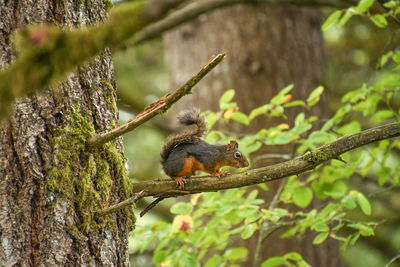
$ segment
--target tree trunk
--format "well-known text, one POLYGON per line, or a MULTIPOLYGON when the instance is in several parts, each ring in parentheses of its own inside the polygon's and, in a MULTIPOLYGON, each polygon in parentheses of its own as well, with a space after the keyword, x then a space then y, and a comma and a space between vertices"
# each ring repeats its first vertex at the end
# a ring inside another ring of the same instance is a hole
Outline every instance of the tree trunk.
MULTIPOLYGON (((85 139, 97 132, 112 128, 117 123, 118 117, 115 101, 116 96, 113 65, 109 51, 105 51, 85 66, 81 66, 65 80, 39 94, 16 100, 11 117, 0 125, 0 266, 127 266, 129 259, 127 248, 127 236, 134 223, 134 216, 130 208, 112 215, 99 218, 93 215, 95 211, 109 206, 128 196, 130 184, 125 172, 121 139, 88 152, 85 146, 85 139)), ((59 1, 53 0, 31 1, 21 1, 14 0, 0 2, 0 67, 4 68, 11 64, 17 54, 12 45, 12 34, 29 24, 55 24, 60 27, 71 27, 101 22, 107 17, 107 1, 59 1)), ((30 37, 34 40, 34 32, 30 37)))
MULTIPOLYGON (((305 99, 314 88, 320 84, 322 76, 323 56, 323 42, 320 30, 321 16, 318 10, 307 8, 270 7, 263 5, 238 5, 203 15, 193 21, 164 34, 167 64, 170 71, 170 87, 175 88, 180 85, 196 71, 199 65, 213 55, 224 52, 228 55, 226 60, 198 84, 192 95, 175 105, 171 114, 175 114, 180 110, 190 107, 217 110, 219 97, 226 90, 232 88, 236 90, 235 100, 238 104, 242 112, 248 113, 256 107, 265 104, 281 89, 292 82, 296 86, 293 91, 294 99, 305 99)), ((295 251, 300 252, 312 266, 338 266, 338 255, 337 244, 327 242, 318 246, 312 246, 312 237, 308 235, 302 240, 279 240, 279 235, 266 239, 262 259, 295 251)), ((233 130, 242 133, 254 132, 276 124, 278 120, 269 120, 260 117, 247 128, 237 124, 233 130)), ((310 112, 322 118, 327 117, 327 102, 323 97, 319 104, 310 112)), ((307 113, 304 109, 293 108, 287 110, 288 119, 287 123, 292 124, 299 111, 307 113)), ((270 152, 292 151, 293 147, 281 147, 265 147, 261 153, 270 152)), ((251 256, 255 249, 255 237, 249 245, 251 256)), ((265 161, 255 164, 264 166, 274 163, 273 161, 265 161)), ((252 264, 253 258, 249 257, 248 264, 252 264)), ((276 189, 277 183, 269 186, 276 189)))

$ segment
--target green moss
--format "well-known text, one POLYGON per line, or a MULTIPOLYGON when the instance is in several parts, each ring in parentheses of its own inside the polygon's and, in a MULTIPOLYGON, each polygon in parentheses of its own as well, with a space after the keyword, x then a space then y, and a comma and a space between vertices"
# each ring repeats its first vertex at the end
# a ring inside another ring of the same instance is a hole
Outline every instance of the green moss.
MULTIPOLYGON (((56 152, 57 161, 59 162, 58 167, 53 167, 47 171, 47 178, 46 189, 61 194, 69 202, 70 212, 75 213, 80 219, 80 224, 76 226, 81 232, 88 233, 92 231, 96 231, 100 228, 112 226, 111 216, 107 216, 95 219, 94 215, 96 211, 103 209, 112 205, 131 196, 131 183, 127 175, 125 167, 125 158, 116 148, 112 142, 108 143, 99 148, 94 149, 89 151, 85 145, 86 140, 95 133, 93 127, 84 116, 79 115, 79 107, 77 107, 74 112, 70 112, 70 126, 59 130, 54 138, 50 140, 53 148, 56 152), (116 190, 118 193, 118 198, 114 197, 116 190)), ((132 207, 124 209, 128 225, 132 230, 135 220, 132 207)), ((71 232, 75 237, 76 235, 76 230, 71 232)))
POLYGON ((0 105, 0 114, 8 114, 12 103, 15 98, 23 96, 52 85, 57 82, 75 69, 77 65, 83 64, 91 58, 108 47, 112 49, 116 48, 124 41, 151 22, 152 17, 145 13, 147 1, 131 1, 119 5, 113 8, 108 20, 104 23, 92 25, 72 30, 64 29, 60 29, 54 26, 30 26, 23 30, 17 33, 17 43, 19 55, 16 61, 11 65, 0 73, 0 97, 2 101, 2 105, 0 105))
POLYGON ((75 240, 82 241, 86 240, 86 238, 79 230, 75 225, 70 226, 67 230, 67 231, 75 240))
POLYGON ((327 148, 322 149, 317 151, 312 151, 306 152, 303 156, 303 160, 314 163, 314 164, 317 163, 325 161, 329 159, 329 149, 327 148))
POLYGON ((116 113, 118 112, 118 109, 116 105, 116 102, 113 95, 115 91, 115 90, 111 83, 103 79, 101 80, 101 84, 102 84, 109 88, 109 92, 107 93, 106 89, 103 93, 103 96, 106 102, 113 108, 116 113))
POLYGON ((111 0, 106 0, 104 1, 106 5, 106 10, 109 11, 113 6, 113 4, 111 0))

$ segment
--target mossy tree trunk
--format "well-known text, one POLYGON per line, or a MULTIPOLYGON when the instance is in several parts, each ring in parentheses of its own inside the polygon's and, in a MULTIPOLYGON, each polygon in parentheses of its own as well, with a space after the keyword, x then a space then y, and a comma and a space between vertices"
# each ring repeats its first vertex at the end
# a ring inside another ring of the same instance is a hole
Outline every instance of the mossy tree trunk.
MULTIPOLYGON (((178 110, 194 106, 203 109, 218 110, 218 99, 225 90, 232 88, 236 90, 235 100, 243 113, 248 113, 254 108, 265 104, 281 89, 292 82, 296 87, 293 91, 294 99, 306 99, 310 92, 321 83, 322 76, 323 56, 322 35, 320 31, 321 16, 318 10, 310 8, 269 7, 261 5, 240 5, 215 11, 210 14, 203 15, 194 21, 170 31, 164 35, 167 64, 170 70, 171 89, 182 83, 195 71, 198 64, 214 54, 225 52, 227 56, 226 60, 201 82, 191 96, 174 106, 173 111, 169 114, 176 114, 178 110)), ((293 251, 300 252, 312 266, 339 266, 337 243, 326 242, 318 246, 312 245, 313 236, 307 233, 302 240, 283 240, 279 238, 280 233, 275 233, 264 242, 261 259, 281 255, 293 251)), ((239 134, 255 132, 261 128, 268 127, 280 122, 259 118, 248 127, 244 127, 238 124, 231 128, 239 134)), ((324 98, 311 112, 322 119, 327 116, 327 102, 324 98)), ((293 147, 265 147, 260 153, 292 153, 293 147)), ((297 109, 289 109, 286 123, 293 124, 294 119, 298 113, 308 111, 297 109)), ((253 163, 253 167, 267 166, 276 163, 276 159, 267 159, 253 163)), ((250 250, 250 255, 254 255, 257 236, 246 243, 250 250)), ((278 183, 269 183, 271 193, 278 187, 278 183)), ((253 264, 254 257, 250 256, 248 264, 253 264)), ((262 194, 266 199, 271 199, 272 193, 268 195, 262 194)))
MULTIPOLYGON (((16 101, 12 115, 0 127, 0 266, 127 266, 129 258, 127 247, 127 236, 134 223, 132 210, 126 209, 118 213, 100 218, 93 216, 96 210, 115 204, 129 195, 130 184, 125 172, 121 140, 117 140, 89 152, 85 146, 85 140, 94 133, 109 129, 117 124, 118 114, 115 102, 116 98, 113 65, 109 51, 105 51, 83 67, 79 67, 63 81, 40 93, 16 101)), ((27 1, 0 1, 0 67, 5 68, 15 60, 17 52, 13 48, 12 34, 29 24, 54 24, 60 27, 76 27, 103 21, 107 16, 107 1, 59 1, 55 0, 27 1)), ((33 40, 39 36, 31 36, 33 40)))

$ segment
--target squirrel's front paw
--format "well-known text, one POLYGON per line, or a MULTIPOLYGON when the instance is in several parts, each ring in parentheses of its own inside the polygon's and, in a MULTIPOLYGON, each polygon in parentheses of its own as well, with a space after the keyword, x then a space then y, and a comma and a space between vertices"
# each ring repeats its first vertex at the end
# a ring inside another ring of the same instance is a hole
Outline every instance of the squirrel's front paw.
POLYGON ((179 189, 183 189, 186 183, 186 179, 183 177, 174 177, 174 178, 176 185, 179 189))
POLYGON ((218 177, 219 178, 226 176, 228 173, 224 171, 218 170, 216 172, 215 170, 214 176, 218 177))

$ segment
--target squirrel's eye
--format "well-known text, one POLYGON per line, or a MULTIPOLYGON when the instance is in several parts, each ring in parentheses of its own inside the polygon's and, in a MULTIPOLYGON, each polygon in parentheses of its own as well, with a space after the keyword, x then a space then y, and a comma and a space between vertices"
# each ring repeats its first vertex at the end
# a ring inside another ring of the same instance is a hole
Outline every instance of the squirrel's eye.
POLYGON ((240 152, 235 152, 234 157, 236 158, 240 158, 241 156, 240 152))

